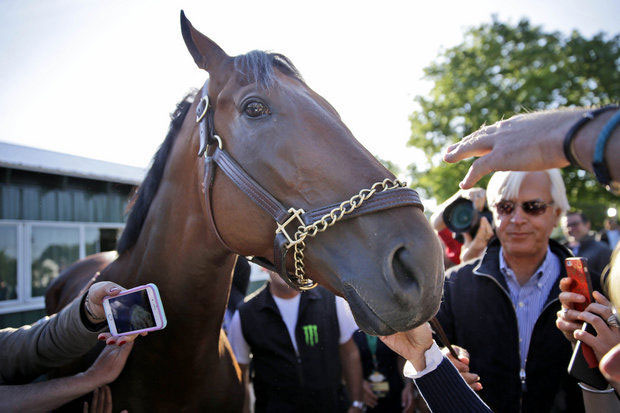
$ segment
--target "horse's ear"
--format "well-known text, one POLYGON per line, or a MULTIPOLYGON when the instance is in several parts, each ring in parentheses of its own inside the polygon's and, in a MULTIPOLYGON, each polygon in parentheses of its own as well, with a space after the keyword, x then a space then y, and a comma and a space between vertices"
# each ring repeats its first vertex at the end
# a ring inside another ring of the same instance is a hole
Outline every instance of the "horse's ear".
POLYGON ((189 51, 199 68, 209 71, 228 61, 230 57, 214 42, 194 28, 190 22, 186 17, 183 10, 181 10, 180 18, 182 34, 187 47, 189 51))

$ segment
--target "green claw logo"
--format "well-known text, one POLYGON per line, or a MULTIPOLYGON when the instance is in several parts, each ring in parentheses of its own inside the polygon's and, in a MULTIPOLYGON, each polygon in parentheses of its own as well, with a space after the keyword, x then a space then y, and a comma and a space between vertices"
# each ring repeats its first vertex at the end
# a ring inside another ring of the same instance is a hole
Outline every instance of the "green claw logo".
POLYGON ((313 346, 318 343, 318 332, 317 325, 311 324, 313 325, 307 325, 303 326, 304 335, 305 337, 305 341, 306 345, 311 346, 313 346))

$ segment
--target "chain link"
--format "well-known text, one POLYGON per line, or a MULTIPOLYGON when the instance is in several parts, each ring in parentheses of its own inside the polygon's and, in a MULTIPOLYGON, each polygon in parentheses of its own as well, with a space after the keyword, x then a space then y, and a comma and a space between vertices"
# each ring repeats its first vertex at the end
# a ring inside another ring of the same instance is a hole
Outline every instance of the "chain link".
POLYGON ((376 193, 405 186, 407 184, 396 179, 393 180, 388 178, 382 181, 374 183, 370 189, 364 189, 329 212, 311 224, 299 226, 293 241, 289 246, 294 246, 294 262, 295 268, 294 281, 301 290, 308 290, 314 288, 317 284, 312 280, 305 277, 305 269, 303 261, 304 257, 305 239, 308 237, 313 237, 322 232, 339 221, 346 215, 351 213, 376 193))

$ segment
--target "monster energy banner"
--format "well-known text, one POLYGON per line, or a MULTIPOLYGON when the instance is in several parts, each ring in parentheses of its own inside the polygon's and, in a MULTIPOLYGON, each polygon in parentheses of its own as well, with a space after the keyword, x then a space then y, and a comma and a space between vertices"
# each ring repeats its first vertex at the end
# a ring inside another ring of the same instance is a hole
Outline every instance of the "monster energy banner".
POLYGON ((305 340, 306 345, 311 346, 313 346, 318 343, 318 332, 317 325, 313 324, 309 324, 311 325, 307 325, 303 326, 303 328, 305 340))

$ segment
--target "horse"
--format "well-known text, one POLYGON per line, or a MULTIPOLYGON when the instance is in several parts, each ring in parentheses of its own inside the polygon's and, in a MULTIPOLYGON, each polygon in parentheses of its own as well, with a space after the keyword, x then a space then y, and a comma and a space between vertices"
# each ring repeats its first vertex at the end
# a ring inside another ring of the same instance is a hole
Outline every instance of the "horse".
MULTIPOLYGON (((233 266, 238 255, 249 256, 277 271, 291 285, 303 291, 319 284, 346 298, 360 327, 371 334, 386 335, 416 327, 429 319, 438 311, 443 283, 442 250, 415 193, 401 183, 357 141, 331 105, 307 85, 291 61, 283 55, 258 51, 231 57, 213 41, 196 29, 181 11, 181 31, 187 47, 198 67, 207 71, 209 79, 195 97, 183 100, 175 113, 169 131, 135 197, 117 249, 119 257, 100 270, 99 280, 111 280, 127 288, 151 282, 159 286, 168 321, 166 329, 138 339, 123 373, 111 385, 115 410, 241 411, 243 398, 240 374, 221 325, 229 293, 233 266)), ((79 286, 66 280, 76 277, 86 282, 92 277, 75 266, 67 269, 51 287, 48 296, 63 297, 51 311, 56 311, 78 293, 79 286), (54 292, 55 287, 72 289, 72 294, 54 292)))

